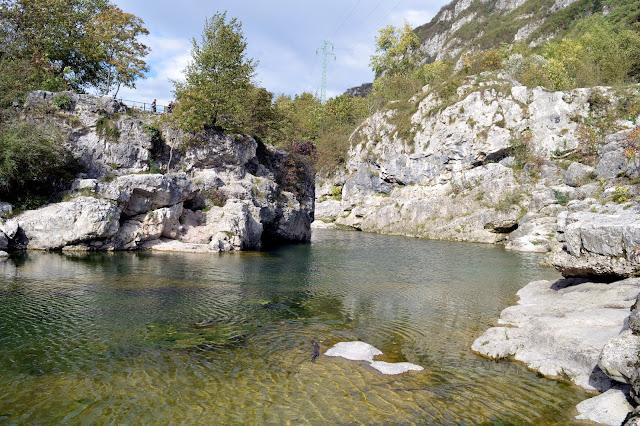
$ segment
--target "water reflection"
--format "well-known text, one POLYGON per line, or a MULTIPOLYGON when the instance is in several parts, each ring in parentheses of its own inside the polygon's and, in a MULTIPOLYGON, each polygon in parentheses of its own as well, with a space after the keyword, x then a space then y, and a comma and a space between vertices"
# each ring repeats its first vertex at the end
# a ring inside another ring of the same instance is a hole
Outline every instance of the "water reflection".
POLYGON ((450 423, 510 422, 570 422, 571 407, 585 395, 573 387, 542 379, 515 364, 488 362, 470 353, 469 344, 497 318, 502 309, 516 301, 515 292, 530 280, 557 277, 554 271, 537 267, 537 255, 511 253, 492 246, 427 241, 350 232, 316 231, 311 245, 282 246, 263 252, 213 255, 209 254, 107 253, 88 254, 30 253, 0 264, 0 415, 12 422, 154 422, 211 423, 211 413, 216 413, 216 422, 450 423), (428 367, 424 372, 386 378, 354 362, 321 357, 311 365, 309 339, 319 341, 323 350, 339 341, 361 339, 381 348, 387 361, 408 361, 428 367))

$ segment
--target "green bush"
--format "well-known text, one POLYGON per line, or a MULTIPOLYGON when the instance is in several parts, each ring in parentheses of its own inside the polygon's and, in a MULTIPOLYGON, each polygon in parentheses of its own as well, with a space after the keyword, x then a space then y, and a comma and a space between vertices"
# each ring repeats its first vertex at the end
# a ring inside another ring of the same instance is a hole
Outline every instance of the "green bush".
POLYGON ((96 123, 96 133, 101 136, 103 136, 108 140, 117 141, 120 135, 120 132, 115 123, 108 117, 103 116, 98 119, 96 123))
POLYGON ((71 181, 80 168, 68 149, 63 146, 63 136, 57 128, 49 123, 37 124, 26 121, 13 119, 0 125, 0 199, 14 203, 18 209, 32 208, 52 200, 55 193, 71 181))
POLYGON ((68 95, 64 94, 59 94, 53 98, 52 103, 59 108, 63 110, 67 110, 71 108, 72 100, 68 95))
POLYGON ((559 191, 557 190, 553 190, 555 201, 556 199, 557 204, 564 205, 565 205, 569 202, 570 198, 568 193, 559 191))

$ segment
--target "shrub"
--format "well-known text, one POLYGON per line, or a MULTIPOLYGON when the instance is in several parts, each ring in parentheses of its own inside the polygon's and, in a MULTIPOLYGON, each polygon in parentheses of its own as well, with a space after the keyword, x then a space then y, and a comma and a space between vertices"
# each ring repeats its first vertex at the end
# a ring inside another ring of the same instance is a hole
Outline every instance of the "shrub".
POLYGON ((531 132, 524 132, 519 138, 511 139, 509 146, 511 150, 514 157, 513 167, 520 170, 524 168, 525 164, 530 161, 532 156, 531 143, 531 132))
POLYGON ((20 120, 11 120, 0 125, 0 199, 17 204, 17 209, 32 208, 51 200, 57 191, 63 189, 73 178, 80 168, 68 149, 63 146, 63 134, 51 123, 36 124, 31 122, 20 120))
POLYGON ((554 196, 556 200, 557 204, 564 205, 566 205, 570 199, 569 194, 567 193, 556 190, 553 190, 554 196))
POLYGON ((96 133, 101 136, 104 136, 108 140, 117 141, 120 135, 120 131, 110 118, 102 116, 98 119, 96 123, 96 133))
POLYGON ((220 207, 224 207, 228 199, 227 195, 222 189, 217 189, 212 191, 205 191, 204 194, 205 198, 211 202, 215 206, 220 207))
POLYGON ((72 100, 68 95, 64 94, 60 94, 53 98, 52 103, 59 108, 63 110, 67 110, 71 108, 72 100))
POLYGON ((617 187, 612 194, 611 199, 615 202, 619 204, 627 201, 632 198, 632 194, 629 192, 629 188, 624 186, 620 186, 622 187, 617 187))

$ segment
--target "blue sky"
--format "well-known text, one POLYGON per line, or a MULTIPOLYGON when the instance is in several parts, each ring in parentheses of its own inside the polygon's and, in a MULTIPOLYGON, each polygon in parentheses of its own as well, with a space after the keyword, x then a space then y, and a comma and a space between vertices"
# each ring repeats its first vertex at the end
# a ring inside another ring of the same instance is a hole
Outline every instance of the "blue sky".
POLYGON ((319 94, 322 74, 322 56, 315 51, 326 39, 334 43, 336 59, 328 61, 327 74, 327 97, 339 95, 349 88, 374 79, 369 66, 369 58, 374 52, 375 38, 379 29, 388 25, 402 26, 406 19, 413 27, 429 22, 447 0, 335 0, 313 1, 292 0, 276 1, 250 0, 111 0, 122 9, 143 19, 150 33, 144 42, 153 49, 146 59, 151 69, 147 79, 139 80, 135 90, 122 88, 117 96, 125 99, 150 102, 154 98, 164 105, 173 98, 171 79, 181 79, 183 70, 190 58, 191 38, 199 40, 205 20, 217 12, 227 11, 227 17, 236 17, 242 22, 244 34, 248 43, 248 56, 259 61, 256 82, 277 95, 281 93, 293 95, 307 91, 319 94))

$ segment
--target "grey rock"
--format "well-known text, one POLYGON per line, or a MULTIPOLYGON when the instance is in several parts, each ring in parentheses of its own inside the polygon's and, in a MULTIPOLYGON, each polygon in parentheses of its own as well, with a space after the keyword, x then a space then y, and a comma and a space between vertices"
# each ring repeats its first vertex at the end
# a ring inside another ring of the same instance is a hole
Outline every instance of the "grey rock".
POLYGON ((27 239, 29 248, 47 250, 60 249, 65 246, 78 244, 94 240, 104 239, 112 236, 118 231, 119 225, 120 209, 108 201, 89 197, 78 197, 72 201, 53 204, 38 209, 25 212, 16 218, 27 239))
POLYGON ((619 209, 611 214, 605 214, 580 211, 569 214, 558 225, 558 232, 564 234, 563 238, 566 243, 565 248, 557 250, 552 257, 551 263, 565 276, 600 277, 605 278, 634 276, 640 267, 640 257, 637 249, 640 245, 640 216, 633 210, 619 209))
POLYGON ((7 238, 11 240, 15 238, 15 237, 18 232, 19 226, 18 221, 14 219, 10 219, 3 222, 0 219, 0 232, 5 234, 7 238))
POLYGON ((506 308, 501 314, 499 322, 505 326, 492 328, 473 342, 472 348, 474 352, 493 359, 511 357, 546 376, 567 378, 585 389, 603 391, 607 390, 615 383, 597 367, 602 348, 611 340, 617 337, 627 317, 626 308, 631 306, 640 290, 640 279, 633 278, 611 284, 593 283, 576 280, 538 281, 530 283, 518 292, 520 300, 518 305, 506 308))
POLYGON ((629 317, 629 327, 635 335, 640 335, 640 293, 631 308, 631 313, 629 317))
POLYGON ((577 409, 579 414, 575 419, 582 420, 587 420, 606 425, 617 426, 624 422, 627 415, 633 408, 626 399, 626 392, 622 389, 611 389, 600 395, 586 400, 577 405, 577 409))
POLYGON ((617 150, 605 153, 600 159, 595 170, 598 178, 607 179, 611 179, 615 178, 619 175, 624 173, 627 167, 627 160, 622 152, 617 150))
POLYGON ((530 252, 546 252, 558 243, 554 240, 556 221, 553 216, 536 213, 528 213, 520 220, 518 228, 510 236, 504 248, 511 250, 530 252))
POLYGON ((317 202, 315 206, 315 219, 323 221, 331 222, 335 221, 336 217, 342 214, 341 202, 336 200, 331 199, 321 202, 317 202))
POLYGON ((0 202, 0 219, 5 218, 11 215, 13 210, 13 205, 9 203, 5 202, 0 202))
POLYGON ((640 336, 633 335, 631 330, 624 330, 621 334, 610 341, 603 347, 598 364, 601 370, 607 374, 612 379, 625 384, 629 383, 634 371, 640 366, 640 361, 638 348, 640 347, 640 336))
POLYGON ((124 175, 109 183, 100 184, 99 189, 100 195, 107 199, 115 201, 122 209, 123 216, 133 216, 163 207, 172 206, 190 199, 195 196, 197 189, 190 179, 184 174, 167 175, 155 174, 124 175))
POLYGON ((512 232, 518 228, 518 223, 521 213, 521 209, 517 206, 512 206, 507 212, 496 212, 495 216, 489 221, 485 223, 484 228, 490 232, 497 233, 508 233, 512 232))
POLYGON ((122 250, 128 250, 141 248, 145 242, 163 237, 175 239, 178 235, 179 219, 183 212, 183 205, 180 203, 170 207, 157 209, 141 215, 136 216, 123 222, 118 231, 113 237, 110 243, 115 249, 122 250))
POLYGON ((577 187, 581 186, 586 183, 590 176, 595 173, 594 168, 590 166, 575 162, 572 162, 566 171, 564 177, 564 184, 573 187, 577 187))
POLYGON ((0 250, 6 250, 8 247, 8 239, 4 233, 0 231, 0 250))
POLYGON ((7 252, 0 250, 0 260, 8 259, 9 255, 7 252))
POLYGON ((633 411, 629 412, 627 416, 624 420, 622 424, 622 426, 640 426, 640 406, 637 406, 633 411))
POLYGON ((575 198, 579 200, 583 200, 589 198, 598 198, 602 191, 601 185, 598 183, 590 183, 581 186, 577 188, 574 194, 575 198))

